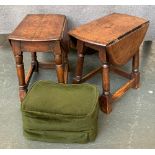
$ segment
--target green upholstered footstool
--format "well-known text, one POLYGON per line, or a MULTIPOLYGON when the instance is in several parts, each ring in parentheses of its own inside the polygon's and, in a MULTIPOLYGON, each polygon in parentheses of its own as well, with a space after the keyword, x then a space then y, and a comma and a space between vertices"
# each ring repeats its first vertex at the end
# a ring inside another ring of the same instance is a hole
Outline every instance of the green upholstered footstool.
POLYGON ((99 93, 96 86, 88 84, 72 84, 68 85, 64 84, 59 84, 49 81, 37 81, 32 87, 27 94, 22 103, 21 109, 22 111, 23 123, 24 135, 28 138, 32 140, 36 140, 50 142, 73 143, 84 143, 95 140, 97 133, 98 107, 98 101, 99 93))

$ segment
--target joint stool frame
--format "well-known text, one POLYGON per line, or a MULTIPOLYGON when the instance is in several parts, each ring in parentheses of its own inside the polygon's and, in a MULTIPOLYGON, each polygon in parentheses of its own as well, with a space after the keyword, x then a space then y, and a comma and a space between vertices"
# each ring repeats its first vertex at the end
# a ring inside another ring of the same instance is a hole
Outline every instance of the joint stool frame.
POLYGON ((75 47, 77 50, 77 63, 75 77, 72 83, 81 83, 87 80, 98 73, 102 73, 102 94, 100 97, 100 102, 101 110, 106 113, 110 113, 112 110, 112 102, 116 100, 126 93, 128 89, 133 88, 138 89, 140 84, 139 61, 139 48, 144 38, 147 31, 149 25, 149 21, 135 16, 131 16, 126 14, 112 13, 112 14, 105 16, 82 25, 70 31, 69 30, 70 42, 70 47, 75 47), (83 68, 85 52, 85 49, 90 49, 88 48, 98 51, 98 56, 101 66, 85 75, 83 75, 83 68), (115 73, 128 79, 128 81, 124 84, 115 92, 111 95, 110 86, 110 77, 109 72, 112 71, 115 73), (128 63, 132 59, 132 69, 131 73, 126 72, 119 68, 128 63))
POLYGON ((109 60, 106 54, 105 48, 93 45, 93 47, 91 44, 82 42, 82 41, 77 40, 77 51, 78 55, 77 60, 77 64, 75 76, 73 83, 77 83, 76 84, 84 82, 89 79, 93 76, 100 72, 102 75, 102 84, 103 92, 101 96, 100 97, 100 104, 102 111, 106 113, 110 113, 112 110, 112 102, 118 99, 124 94, 126 93, 128 89, 133 88, 137 89, 138 88, 139 88, 140 77, 139 66, 139 51, 133 56, 132 61, 132 72, 130 73, 128 73, 124 71, 118 67, 114 66, 115 65, 110 65, 109 60), (84 62, 84 49, 85 45, 87 47, 93 48, 96 50, 98 50, 98 56, 100 61, 102 65, 102 67, 98 67, 98 68, 85 75, 82 75, 83 66, 84 62), (128 79, 129 79, 128 82, 127 82, 122 86, 113 94, 110 93, 110 79, 109 72, 111 71, 119 75, 128 79))
MULTIPOLYGON (((27 24, 26 27, 23 19, 23 23, 19 24, 18 28, 8 37, 15 58, 17 74, 19 83, 19 96, 21 101, 23 100, 27 92, 27 88, 30 80, 34 72, 38 72, 39 68, 50 69, 56 68, 58 83, 67 83, 68 77, 69 66, 68 55, 69 50, 67 30, 67 21, 65 16, 61 15, 52 15, 55 20, 58 16, 59 17, 65 18, 64 19, 62 27, 61 36, 59 36, 55 34, 56 39, 50 38, 51 39, 47 38, 52 34, 50 29, 50 33, 47 29, 45 36, 48 35, 48 37, 43 37, 40 40, 39 36, 40 37, 38 31, 35 39, 31 38, 31 33, 25 35, 30 36, 30 39, 25 38, 23 39, 17 36, 26 28, 27 30, 27 24), (49 63, 42 62, 38 62, 37 57, 37 52, 50 52, 54 54, 54 61, 49 63), (31 53, 31 66, 30 66, 27 74, 25 75, 24 65, 23 60, 23 52, 27 52, 31 53), (18 35, 15 34, 17 33, 18 35)), ((51 21, 51 17, 50 13, 49 15, 34 15, 36 19, 41 18, 42 18, 42 25, 44 24, 43 20, 48 21, 46 25, 48 27, 50 27, 50 24, 48 25, 52 20, 51 21)), ((30 23, 35 21, 32 20, 33 16, 29 22, 28 19, 31 15, 29 15, 25 17, 25 20, 30 23)), ((37 27, 38 29, 36 30, 41 31, 43 30, 37 27)), ((35 29, 33 29, 33 33, 36 34, 35 29)))
MULTIPOLYGON (((26 94, 28 85, 33 73, 34 72, 38 72, 38 69, 41 68, 53 69, 56 65, 56 70, 59 84, 60 83, 67 83, 68 73, 68 68, 69 70, 68 63, 68 54, 61 48, 59 43, 55 46, 54 59, 55 62, 49 63, 38 62, 37 57, 36 51, 31 53, 32 62, 31 60, 31 65, 29 68, 27 75, 25 75, 24 65, 23 60, 23 52, 20 47, 20 44, 22 44, 18 41, 11 40, 10 43, 12 47, 16 63, 17 74, 19 83, 19 95, 21 100, 22 102, 22 100, 26 94), (63 64, 63 59, 65 60, 63 64), (65 58, 64 56, 65 54, 65 58)), ((31 52, 30 50, 29 52, 31 52)), ((52 50, 53 52, 53 49, 52 50)))

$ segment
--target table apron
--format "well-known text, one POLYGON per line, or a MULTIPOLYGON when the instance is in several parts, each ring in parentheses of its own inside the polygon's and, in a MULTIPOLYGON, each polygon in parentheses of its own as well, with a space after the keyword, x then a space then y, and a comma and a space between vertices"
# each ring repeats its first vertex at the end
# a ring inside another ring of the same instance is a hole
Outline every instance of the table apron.
POLYGON ((52 52, 54 49, 55 43, 50 41, 36 41, 34 42, 30 41, 32 42, 27 41, 25 42, 21 41, 21 51, 28 52, 52 52))

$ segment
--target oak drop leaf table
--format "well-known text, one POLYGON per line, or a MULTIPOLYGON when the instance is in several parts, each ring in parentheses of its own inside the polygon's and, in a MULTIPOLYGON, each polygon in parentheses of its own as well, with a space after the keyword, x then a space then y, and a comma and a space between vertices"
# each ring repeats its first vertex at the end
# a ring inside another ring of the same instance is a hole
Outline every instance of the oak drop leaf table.
POLYGON ((68 60, 67 56, 68 52, 68 47, 67 26, 67 21, 65 16, 64 15, 52 14, 28 14, 17 27, 9 36, 8 38, 9 40, 15 57, 17 73, 19 82, 19 94, 21 101, 22 101, 27 91, 27 87, 30 79, 33 73, 33 70, 37 72, 39 67, 46 68, 52 68, 56 66, 57 77, 59 83, 65 83, 67 82, 68 70, 68 60), (38 52, 53 52, 54 56, 54 63, 42 63, 37 61, 37 57, 36 53, 38 52), (31 54, 32 60, 30 68, 26 77, 25 79, 25 75, 23 59, 23 52, 30 52, 31 54))
POLYGON ((76 73, 73 83, 80 83, 85 81, 90 78, 97 73, 100 72, 102 73, 103 92, 100 98, 100 102, 101 110, 106 113, 110 113, 112 110, 112 102, 117 99, 121 96, 130 88, 138 88, 139 86, 140 75, 139 70, 139 47, 143 40, 149 24, 149 21, 141 18, 124 14, 114 13, 98 19, 88 23, 80 26, 70 31, 69 32, 70 38, 70 42, 71 46, 75 46, 77 49, 78 56, 77 60, 76 73), (83 76, 82 73, 86 46, 87 47, 94 49, 98 51, 99 59, 102 65, 102 66, 98 68, 83 76), (110 93, 110 79, 109 72, 110 70, 130 80, 120 88, 113 94, 110 93), (132 58, 132 72, 128 73, 119 68, 126 64, 132 58))

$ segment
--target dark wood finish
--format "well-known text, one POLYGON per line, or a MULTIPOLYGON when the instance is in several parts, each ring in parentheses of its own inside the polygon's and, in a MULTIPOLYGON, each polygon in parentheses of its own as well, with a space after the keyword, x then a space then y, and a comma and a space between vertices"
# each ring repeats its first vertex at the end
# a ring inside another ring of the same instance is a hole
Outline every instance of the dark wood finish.
POLYGON ((55 54, 54 59, 55 57, 56 68, 58 80, 59 83, 64 83, 64 73, 63 69, 62 56, 61 54, 55 54))
POLYGON ((133 88, 137 89, 138 88, 139 88, 140 83, 140 79, 139 64, 139 51, 133 56, 132 65, 132 78, 135 79, 135 84, 134 82, 133 88))
POLYGON ((140 80, 139 65, 139 47, 143 40, 149 25, 149 22, 144 19, 137 17, 124 14, 113 13, 113 14, 106 16, 86 24, 74 29, 69 32, 70 38, 70 42, 72 47, 77 46, 78 59, 77 62, 76 73, 73 83, 80 83, 85 81, 101 71, 102 75, 102 82, 103 92, 100 98, 100 102, 101 110, 106 113, 110 113, 112 110, 112 102, 120 97, 127 92, 128 89, 133 88, 138 88, 140 80), (82 72, 84 57, 84 49, 88 47, 98 51, 99 57, 100 63, 101 61, 102 66, 92 71, 83 77, 82 72), (109 74, 110 70, 130 80, 120 88, 113 94, 110 93, 110 76, 109 74), (128 73, 119 68, 126 63, 132 58, 132 72, 128 73))
POLYGON ((73 30, 69 31, 69 34, 75 38, 76 38, 79 40, 93 44, 104 46, 106 46, 111 43, 117 41, 118 38, 120 38, 128 33, 129 32, 134 30, 132 29, 135 29, 147 22, 145 19, 140 18, 133 16, 128 15, 124 14, 114 13, 109 15, 98 19, 88 23, 76 28, 73 30))
POLYGON ((52 62, 39 62, 38 66, 39 64, 39 68, 46 69, 55 69, 56 68, 55 65, 55 61, 50 61, 52 62))
POLYGON ((35 66, 30 66, 30 67, 26 76, 25 81, 26 85, 28 85, 32 75, 35 68, 35 66))
POLYGON ((120 66, 126 64, 136 53, 139 49, 139 45, 141 44, 143 40, 148 27, 148 23, 144 23, 142 26, 137 29, 134 30, 111 44, 107 46, 107 51, 111 64, 118 65, 120 66))
POLYGON ((131 88, 134 84, 135 83, 135 79, 134 78, 130 80, 126 83, 112 95, 112 99, 113 101, 117 99, 127 92, 127 90, 131 88))
POLYGON ((100 98, 100 105, 102 109, 102 111, 106 113, 110 113, 112 110, 112 106, 110 100, 111 100, 110 87, 110 83, 109 70, 110 72, 109 68, 109 64, 106 62, 102 64, 102 81, 103 93, 100 98))
POLYGON ((38 72, 38 70, 39 64, 38 64, 36 52, 32 52, 34 53, 31 53, 31 57, 32 59, 31 64, 33 68, 34 65, 34 71, 37 72, 38 72))
POLYGON ((76 71, 76 76, 73 82, 74 83, 79 83, 81 81, 83 68, 84 58, 84 43, 83 42, 78 40, 77 43, 77 55, 78 53, 77 58, 78 56, 76 71))
POLYGON ((39 67, 46 68, 56 68, 57 76, 59 84, 60 83, 67 83, 68 71, 68 45, 67 24, 67 20, 65 16, 64 15, 52 14, 28 14, 23 20, 11 34, 10 34, 8 38, 12 47, 14 54, 16 62, 17 73, 19 81, 19 94, 21 101, 22 101, 27 91, 27 87, 30 80, 34 71, 37 72, 39 67), (53 52, 54 56, 54 63, 46 63, 38 62, 37 57, 37 52, 53 52), (25 79, 24 65, 23 62, 23 52, 31 52, 31 66, 25 79))

